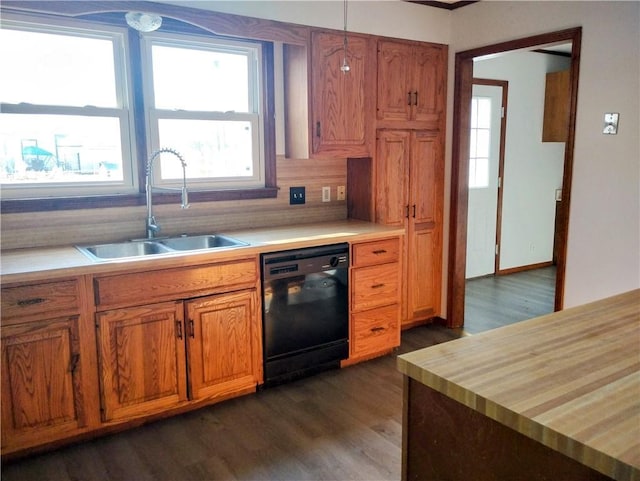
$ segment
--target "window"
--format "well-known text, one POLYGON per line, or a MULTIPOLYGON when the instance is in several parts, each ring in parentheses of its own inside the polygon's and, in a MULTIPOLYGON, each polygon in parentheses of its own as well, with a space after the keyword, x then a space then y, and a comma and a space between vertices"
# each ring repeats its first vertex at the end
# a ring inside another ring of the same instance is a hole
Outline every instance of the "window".
MULTIPOLYGON (((6 199, 73 198, 68 208, 91 206, 113 205, 115 197, 139 197, 143 191, 146 159, 156 149, 169 147, 181 153, 187 164, 186 172, 192 201, 275 196, 275 153, 265 151, 266 136, 274 134, 265 100, 266 92, 272 87, 271 70, 264 65, 272 61, 272 51, 265 42, 221 38, 173 20, 159 31, 140 35, 124 26, 123 15, 102 16, 98 21, 3 14, 0 32, 0 57, 4 72, 0 80, 0 179, 4 208, 6 199), (99 198, 107 195, 111 203, 101 205, 99 198)), ((154 185, 169 187, 182 181, 182 166, 174 157, 162 155, 153 164, 154 185)), ((135 200, 123 200, 121 205, 131 205, 135 200)))
MULTIPOLYGON (((149 135, 154 150, 160 147, 172 147, 179 151, 187 161, 187 175, 191 186, 215 186, 219 188, 264 187, 263 153, 261 147, 263 136, 260 119, 262 115, 258 74, 262 57, 260 44, 217 39, 189 38, 173 35, 156 34, 143 36, 144 58, 150 62, 152 68, 145 68, 143 74, 147 74, 145 85, 149 135)), ((156 186, 182 179, 181 164, 168 156, 161 160, 154 173, 156 186)))
POLYGON ((484 188, 489 187, 489 167, 490 145, 491 121, 491 99, 487 97, 472 97, 470 140, 469 188, 484 188))
POLYGON ((3 74, 0 80, 0 179, 3 197, 21 197, 133 192, 135 182, 132 169, 130 146, 132 120, 128 104, 123 53, 126 42, 124 29, 106 28, 90 30, 69 24, 51 26, 4 18, 0 35, 0 60, 3 66, 3 74))

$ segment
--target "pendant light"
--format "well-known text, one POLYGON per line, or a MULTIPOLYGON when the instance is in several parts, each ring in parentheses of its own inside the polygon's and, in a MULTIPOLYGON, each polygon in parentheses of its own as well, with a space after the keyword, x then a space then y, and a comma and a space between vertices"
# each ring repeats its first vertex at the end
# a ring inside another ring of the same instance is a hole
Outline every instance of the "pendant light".
POLYGON ((348 41, 347 36, 347 0, 344 0, 343 5, 343 10, 344 26, 343 33, 344 31, 343 44, 343 62, 340 68, 344 75, 345 74, 350 71, 350 67, 347 60, 348 41))

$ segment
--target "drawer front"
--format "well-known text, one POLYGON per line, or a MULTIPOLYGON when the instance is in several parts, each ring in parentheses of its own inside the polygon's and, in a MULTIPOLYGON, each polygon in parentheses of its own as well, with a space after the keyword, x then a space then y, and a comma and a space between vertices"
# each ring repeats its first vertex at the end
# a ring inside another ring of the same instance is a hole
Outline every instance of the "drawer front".
POLYGON ((227 292, 243 288, 255 287, 258 281, 258 265, 255 259, 187 268, 170 269, 148 272, 125 274, 98 278, 94 279, 96 303, 98 310, 103 310, 107 307, 115 306, 140 305, 158 301, 182 299, 215 293, 227 292))
POLYGON ((352 356, 361 356, 375 353, 391 349, 400 345, 400 307, 398 303, 393 305, 352 314, 352 356))
POLYGON ((42 318, 56 317, 62 314, 73 314, 79 311, 79 292, 77 280, 55 282, 35 284, 3 288, 1 298, 1 313, 3 322, 13 319, 17 320, 29 317, 42 318))
POLYGON ((371 242, 354 244, 352 250, 352 263, 353 267, 366 266, 399 261, 400 257, 400 252, 401 246, 399 237, 385 240, 371 242))
POLYGON ((400 288, 400 275, 398 263, 384 264, 383 265, 352 269, 352 299, 351 310, 354 311, 369 309, 399 302, 400 288))

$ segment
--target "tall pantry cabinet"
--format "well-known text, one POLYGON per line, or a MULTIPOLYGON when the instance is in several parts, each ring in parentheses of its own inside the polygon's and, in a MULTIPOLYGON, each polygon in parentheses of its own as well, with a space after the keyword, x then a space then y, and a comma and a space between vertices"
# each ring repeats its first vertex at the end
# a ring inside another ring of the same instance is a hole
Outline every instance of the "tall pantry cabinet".
POLYGON ((405 328, 441 314, 442 236, 444 189, 444 147, 447 58, 447 45, 385 40, 378 41, 377 76, 377 127, 374 165, 375 191, 375 220, 379 223, 405 227, 402 324, 405 328))

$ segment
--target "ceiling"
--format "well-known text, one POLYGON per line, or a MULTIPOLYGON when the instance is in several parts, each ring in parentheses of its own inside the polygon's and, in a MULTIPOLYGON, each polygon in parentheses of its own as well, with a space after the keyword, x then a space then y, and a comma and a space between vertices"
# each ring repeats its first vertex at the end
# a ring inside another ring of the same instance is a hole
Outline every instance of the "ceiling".
POLYGON ((453 10, 467 5, 475 3, 480 0, 444 0, 436 1, 414 0, 405 0, 411 3, 415 3, 423 5, 435 7, 442 8, 449 10, 453 10))

